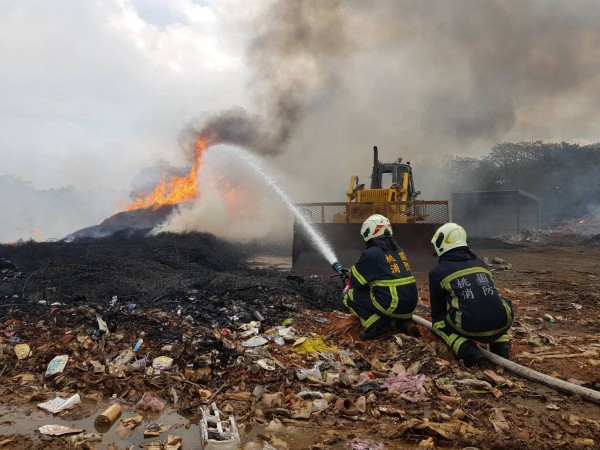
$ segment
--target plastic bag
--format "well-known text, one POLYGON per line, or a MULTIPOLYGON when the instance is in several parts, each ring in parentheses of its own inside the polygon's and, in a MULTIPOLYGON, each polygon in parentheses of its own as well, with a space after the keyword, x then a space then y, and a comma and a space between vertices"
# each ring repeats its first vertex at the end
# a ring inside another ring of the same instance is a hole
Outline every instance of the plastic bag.
POLYGON ((141 411, 159 412, 163 410, 165 406, 165 402, 158 397, 152 394, 148 394, 143 396, 141 400, 135 405, 135 409, 141 411))

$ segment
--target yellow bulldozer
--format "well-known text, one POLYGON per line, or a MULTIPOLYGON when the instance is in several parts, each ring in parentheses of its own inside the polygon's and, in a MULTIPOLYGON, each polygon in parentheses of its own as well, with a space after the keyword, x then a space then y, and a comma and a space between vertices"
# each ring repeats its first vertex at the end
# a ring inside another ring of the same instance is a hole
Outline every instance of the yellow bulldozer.
MULTIPOLYGON (((421 193, 415 189, 410 162, 403 163, 401 157, 392 163, 381 163, 378 159, 378 149, 375 145, 373 149, 373 164, 370 187, 366 189, 364 184, 360 184, 358 176, 351 176, 345 202, 315 203, 301 203, 296 205, 313 227, 332 247, 339 260, 344 266, 349 267, 356 261, 364 247, 364 242, 360 235, 360 228, 365 219, 373 214, 382 214, 390 219, 395 239, 405 249, 414 272, 425 272, 431 269, 435 263, 430 239, 440 225, 449 221, 448 204, 447 200, 423 201, 415 200, 421 193), (389 187, 383 187, 384 177, 390 181, 389 187)), ((316 273, 328 271, 329 266, 312 241, 306 234, 302 225, 296 219, 294 226, 292 261, 293 270, 304 272, 310 271, 316 273)))

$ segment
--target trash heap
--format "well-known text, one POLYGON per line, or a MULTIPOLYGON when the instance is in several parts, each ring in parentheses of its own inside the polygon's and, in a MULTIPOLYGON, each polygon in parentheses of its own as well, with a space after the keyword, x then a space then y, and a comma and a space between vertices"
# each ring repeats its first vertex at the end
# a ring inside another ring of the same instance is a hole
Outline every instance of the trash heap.
POLYGON ((555 220, 546 228, 540 229, 527 230, 512 236, 506 236, 502 239, 510 243, 547 245, 566 246, 581 246, 593 248, 600 246, 600 213, 596 212, 587 215, 577 219, 555 220))
MULTIPOLYGON (((310 448, 391 449, 409 445, 421 448, 592 448, 600 443, 600 423, 580 399, 567 397, 490 367, 466 369, 455 360, 443 343, 422 327, 410 327, 410 335, 398 334, 367 342, 358 340, 360 326, 354 317, 329 307, 328 292, 336 292, 339 304, 339 286, 327 278, 301 277, 264 269, 254 271, 206 269, 214 277, 206 284, 185 281, 200 263, 172 274, 182 286, 154 302, 107 289, 104 297, 93 301, 77 297, 80 290, 70 271, 66 279, 37 273, 26 271, 17 277, 22 263, 12 258, 11 281, 2 284, 0 328, 0 408, 21 408, 44 411, 46 421, 25 432, 5 431, 0 437, 0 446, 17 449, 106 448, 108 434, 122 443, 111 448, 137 447, 152 450, 174 450, 182 448, 226 448, 265 449, 310 448), (164 416, 175 410, 182 418, 176 426, 165 422, 164 416), (32 283, 44 292, 33 296, 32 283)), ((515 358, 526 358, 523 352, 545 357, 535 349, 551 346, 548 327, 560 326, 567 316, 553 313, 554 324, 543 317, 544 310, 527 311, 526 297, 511 296, 520 314, 513 333, 515 358), (531 339, 540 340, 540 348, 526 341, 531 339)), ((35 270, 64 274, 72 262, 35 270)), ((590 347, 588 359, 600 363, 596 347, 590 347)), ((88 262, 87 273, 102 273, 88 262)), ((101 286, 112 286, 110 281, 94 278, 101 286)), ((156 277, 152 263, 147 268, 156 277)), ((500 268, 498 274, 513 274, 500 268)))

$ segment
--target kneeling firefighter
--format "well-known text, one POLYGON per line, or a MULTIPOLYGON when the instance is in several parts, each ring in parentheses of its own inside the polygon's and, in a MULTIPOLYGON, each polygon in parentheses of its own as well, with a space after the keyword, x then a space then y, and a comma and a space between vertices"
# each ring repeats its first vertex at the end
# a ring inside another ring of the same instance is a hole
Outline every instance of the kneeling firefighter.
POLYGON ((433 330, 451 349, 456 357, 462 360, 467 367, 484 362, 485 358, 475 342, 487 343, 493 353, 508 359, 509 355, 509 337, 507 332, 513 321, 513 310, 510 302, 500 297, 495 287, 490 271, 485 268, 485 264, 470 251, 467 242, 467 235, 463 227, 454 223, 446 223, 437 230, 431 241, 439 258, 438 264, 429 274, 430 301, 433 330))
POLYGON ((371 215, 363 224, 360 233, 366 244, 366 248, 362 253, 358 261, 350 270, 350 286, 344 290, 344 304, 361 322, 363 329, 360 334, 360 339, 372 339, 391 331, 406 331, 406 325, 410 322, 418 300, 417 287, 405 253, 392 236, 392 229, 389 219, 379 214, 371 215))

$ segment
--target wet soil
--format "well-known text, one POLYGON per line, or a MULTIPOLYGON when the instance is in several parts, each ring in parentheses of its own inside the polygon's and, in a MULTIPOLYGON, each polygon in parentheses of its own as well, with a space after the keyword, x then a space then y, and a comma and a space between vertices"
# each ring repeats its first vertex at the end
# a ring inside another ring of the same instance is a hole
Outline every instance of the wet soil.
MULTIPOLYGON (((496 367, 495 372, 508 381, 492 390, 463 385, 458 381, 484 379, 483 368, 465 369, 429 331, 415 325, 408 335, 387 336, 375 341, 359 341, 360 324, 341 309, 339 279, 292 273, 285 261, 256 258, 252 251, 200 234, 74 241, 70 243, 27 243, 16 246, 0 246, 0 414, 0 448, 26 449, 93 448, 98 449, 144 447, 171 434, 183 437, 183 449, 200 449, 198 426, 201 408, 214 401, 224 413, 236 416, 242 441, 264 442, 276 448, 346 448, 349 439, 372 439, 391 448, 585 448, 600 447, 600 406, 527 381, 496 367), (379 382, 392 376, 398 364, 425 376, 426 401, 412 403, 384 389, 362 394, 351 377, 366 371, 379 382), (362 396, 370 398, 364 413, 354 417, 341 416, 333 405, 302 417, 299 408, 307 403, 296 395, 304 389, 357 401, 362 396), (271 339, 284 319, 291 319, 297 336, 322 336, 330 352, 304 354, 293 353, 291 340, 280 346, 271 339), (125 438, 117 436, 120 420, 106 430, 97 430, 93 419, 112 401, 123 405, 122 419, 142 414, 144 421, 125 438), (141 338, 143 342, 131 361, 167 356, 173 358, 173 367, 164 371, 140 370, 115 362, 141 338), (75 444, 70 438, 46 436, 35 430, 42 425, 57 423, 98 433, 101 440, 75 444), (70 410, 54 415, 42 411, 35 405, 58 395, 64 398, 78 392, 83 401, 70 410), (261 318, 256 332, 272 340, 254 349, 242 345, 251 335, 243 336, 243 324, 261 318), (340 381, 299 380, 295 372, 318 364, 323 373, 340 374, 340 381), (140 412, 136 402, 151 393, 167 403, 162 412, 140 412), (62 373, 45 376, 49 360, 64 353, 70 358, 62 373), (174 427, 153 438, 144 438, 143 429, 155 421, 174 427), (281 393, 284 402, 275 406, 256 393, 257 388, 268 393, 281 393), (14 351, 17 343, 28 343, 32 355, 19 361, 14 351), (98 316, 106 323, 109 332, 103 331, 98 316)), ((511 249, 474 249, 479 256, 500 257, 512 266, 507 270, 492 268, 498 289, 515 305, 517 321, 513 330, 511 359, 546 374, 592 387, 600 381, 600 249, 580 247, 543 247, 534 245, 511 249), (543 317, 550 313, 555 323, 543 317)), ((429 320, 427 284, 421 279, 418 314, 429 320)))

